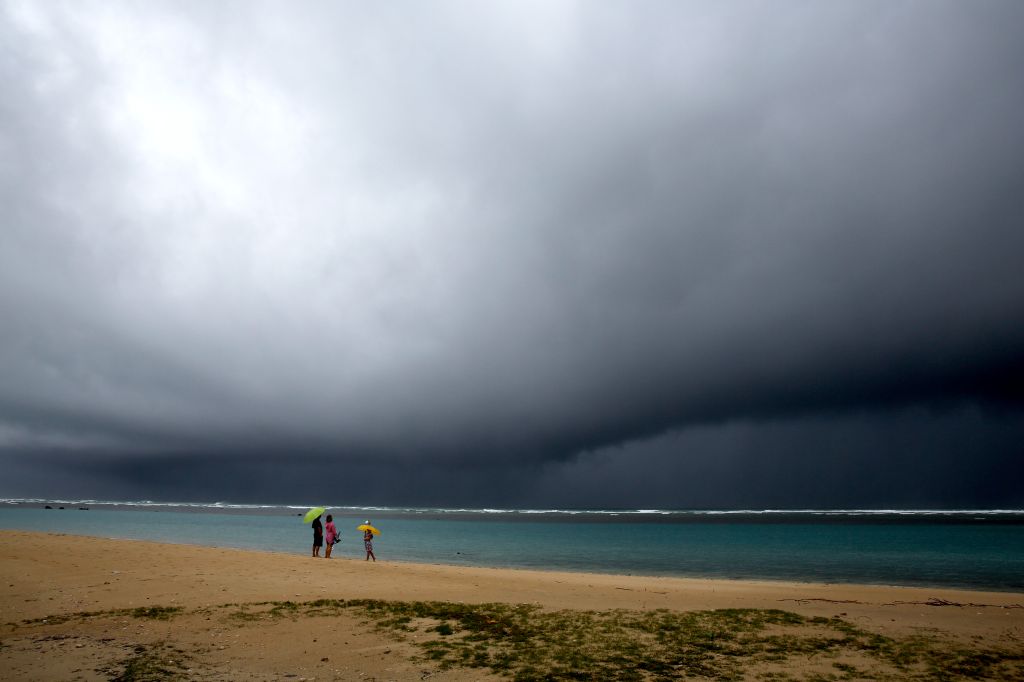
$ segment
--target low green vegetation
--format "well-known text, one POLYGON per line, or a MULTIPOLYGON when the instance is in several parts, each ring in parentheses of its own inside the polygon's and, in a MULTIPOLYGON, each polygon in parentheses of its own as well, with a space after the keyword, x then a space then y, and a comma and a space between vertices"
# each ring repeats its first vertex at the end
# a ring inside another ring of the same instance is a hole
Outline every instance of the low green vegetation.
POLYGON ((234 615, 237 619, 329 617, 348 611, 365 616, 379 628, 417 644, 424 658, 445 667, 485 668, 518 681, 599 679, 604 680, 665 680, 698 677, 725 680, 748 678, 752 670, 763 680, 820 680, 891 679, 895 680, 1024 679, 1024 652, 989 648, 967 648, 933 636, 894 638, 863 630, 839 618, 810 618, 780 610, 729 609, 697 612, 653 611, 545 611, 533 605, 323 599, 304 603, 276 602, 255 605, 234 615), (792 673, 792 662, 816 662, 814 673, 792 673))
POLYGON ((423 633, 442 635, 417 641, 426 657, 444 666, 482 667, 518 680, 662 680, 698 677, 726 680, 742 678, 757 669, 764 679, 958 679, 1024 679, 1024 657, 1021 653, 990 649, 967 650, 933 638, 916 637, 896 639, 862 630, 838 618, 809 618, 779 610, 732 609, 696 612, 650 611, 543 611, 536 606, 495 604, 471 605, 431 602, 391 602, 363 601, 348 603, 368 613, 382 627, 402 632, 410 632, 410 623, 421 622, 423 633), (817 672, 808 677, 789 677, 787 662, 821 660, 828 672, 817 672))
POLYGON ((183 680, 189 679, 189 670, 187 666, 187 655, 181 649, 174 649, 163 644, 148 647, 140 645, 135 647, 130 655, 112 666, 98 670, 99 673, 108 675, 111 682, 149 682, 183 680))
POLYGON ((173 616, 182 613, 182 607, 166 607, 155 606, 151 607, 140 607, 128 610, 123 610, 120 614, 129 615, 135 618, 145 619, 168 620, 173 616))
MULTIPOLYGON (((183 608, 176 606, 170 607, 154 606, 152 607, 140 607, 128 609, 119 609, 103 611, 80 612, 52 615, 41 618, 23 620, 20 625, 40 625, 45 624, 56 625, 72 621, 83 621, 101 618, 118 617, 129 617, 143 619, 168 620, 174 616, 183 613, 183 608)), ((8 625, 16 625, 12 623, 8 625)))
MULTIPOLYGON (((728 609, 696 612, 656 611, 546 611, 534 605, 324 599, 307 602, 290 601, 224 605, 195 610, 196 614, 222 613, 223 621, 243 628, 280 619, 329 618, 349 614, 416 646, 422 658, 444 668, 460 667, 481 668, 521 682, 537 680, 609 680, 636 681, 705 678, 723 680, 851 680, 858 679, 935 680, 987 679, 1024 681, 1024 649, 1009 650, 987 646, 978 640, 973 646, 935 634, 893 638, 862 629, 840 618, 810 618, 782 610, 728 609)), ((174 679, 180 672, 166 663, 171 659, 158 651, 138 651, 121 665, 123 680, 174 679)), ((115 616, 166 620, 188 613, 177 607, 152 607, 66 615, 62 619, 115 616)), ((51 618, 24 622, 28 624, 58 622, 51 618)))

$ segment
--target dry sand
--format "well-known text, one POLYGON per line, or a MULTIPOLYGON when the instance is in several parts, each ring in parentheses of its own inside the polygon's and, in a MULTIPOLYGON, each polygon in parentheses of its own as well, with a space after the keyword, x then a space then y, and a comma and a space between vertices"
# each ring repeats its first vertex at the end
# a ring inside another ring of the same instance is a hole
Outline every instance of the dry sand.
POLYGON ((376 630, 356 614, 242 625, 226 623, 217 610, 196 612, 202 607, 281 601, 306 602, 322 598, 527 603, 551 610, 663 609, 685 611, 733 608, 783 609, 807 616, 838 616, 859 627, 888 636, 932 632, 957 641, 1024 650, 1024 595, 1017 593, 759 581, 708 580, 458 567, 332 558, 328 560, 287 554, 0 530, 0 622, 4 623, 0 644, 0 678, 26 680, 113 679, 124 671, 117 666, 138 650, 157 651, 192 679, 444 680, 499 679, 480 669, 442 669, 416 658, 415 644, 376 630), (168 620, 130 618, 126 615, 60 621, 62 615, 152 606, 185 608, 184 614, 168 620))

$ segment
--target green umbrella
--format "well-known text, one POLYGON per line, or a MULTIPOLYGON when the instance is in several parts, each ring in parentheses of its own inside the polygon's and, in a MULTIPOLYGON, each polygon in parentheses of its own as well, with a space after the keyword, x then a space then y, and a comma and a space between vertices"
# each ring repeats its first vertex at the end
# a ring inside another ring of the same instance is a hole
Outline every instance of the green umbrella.
POLYGON ((306 513, 304 518, 304 522, 308 524, 312 522, 316 518, 322 515, 326 511, 324 507, 313 507, 306 513))

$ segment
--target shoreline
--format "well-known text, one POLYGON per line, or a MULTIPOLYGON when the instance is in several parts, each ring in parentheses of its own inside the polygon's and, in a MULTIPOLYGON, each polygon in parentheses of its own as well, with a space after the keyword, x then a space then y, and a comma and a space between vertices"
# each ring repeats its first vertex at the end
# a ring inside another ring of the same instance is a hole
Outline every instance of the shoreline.
MULTIPOLYGON (((946 584, 909 584, 870 582, 797 580, 766 577, 756 577, 752 578, 648 573, 589 570, 568 570, 557 568, 445 563, 441 561, 423 562, 397 558, 383 558, 380 563, 417 567, 435 566, 440 568, 503 571, 548 574, 559 574, 613 578, 620 577, 653 580, 676 580, 685 582, 706 583, 774 585, 782 587, 812 586, 839 588, 866 588, 952 592, 968 594, 990 594, 1019 595, 1024 601, 1024 589, 1000 588, 946 584)), ((217 551, 234 551, 284 557, 304 556, 299 553, 276 550, 196 543, 192 542, 168 540, 147 540, 139 538, 74 534, 0 528, 0 538, 5 533, 20 533, 61 538, 82 539, 180 547, 208 548, 217 551)), ((349 555, 336 555, 333 559, 341 562, 358 560, 349 555)))
MULTIPOLYGON (((1024 591, 1019 568, 1024 566, 1024 524, 996 522, 976 531, 967 524, 945 522, 934 524, 919 519, 910 524, 843 521, 837 524, 779 523, 763 532, 745 520, 716 529, 721 517, 709 522, 688 520, 663 529, 643 519, 635 529, 602 522, 599 528, 580 518, 553 528, 540 519, 517 519, 532 525, 520 528, 513 522, 491 530, 487 523, 506 519, 489 515, 457 527, 463 542, 449 543, 447 519, 398 516, 391 527, 392 551, 385 556, 390 561, 562 572, 582 571, 605 575, 889 586, 1015 593, 1024 591), (566 547, 549 555, 543 543, 567 533, 566 547), (934 546, 951 548, 936 553, 934 546)), ((0 528, 47 533, 57 530, 78 537, 91 536, 263 551, 305 553, 304 543, 295 531, 293 515, 254 516, 238 522, 238 512, 214 513, 194 509, 185 514, 154 511, 98 509, 91 511, 0 508, 0 528)), ((339 548, 344 555, 360 555, 360 545, 354 540, 339 548)))
POLYGON ((655 576, 517 568, 484 567, 382 560, 372 562, 346 557, 326 559, 282 552, 0 529, 0 601, 6 614, 40 618, 44 609, 57 614, 113 606, 132 607, 144 602, 207 603, 220 596, 259 601, 287 598, 359 598, 469 602, 536 603, 546 608, 669 608, 679 610, 740 607, 781 608, 780 604, 794 604, 815 615, 834 610, 834 605, 928 609, 931 616, 954 609, 981 608, 1024 611, 1024 592, 870 584, 655 576), (83 592, 71 598, 54 599, 53 590, 83 592), (48 596, 32 599, 29 591, 48 596))
MULTIPOLYGON (((1024 590, 1009 588, 1004 589, 981 586, 969 586, 946 584, 907 584, 871 582, 798 580, 766 577, 754 578, 667 574, 625 573, 595 570, 568 570, 557 568, 463 564, 446 563, 441 561, 427 562, 388 557, 377 560, 382 563, 414 567, 429 567, 491 571, 506 571, 516 573, 563 574, 573 576, 588 576, 606 578, 625 578, 647 580, 673 580, 703 584, 710 583, 762 585, 790 588, 803 586, 837 588, 867 588, 939 592, 953 592, 967 596, 971 594, 985 594, 1018 595, 1024 604, 1024 590)), ((220 551, 234 551, 283 557, 300 557, 305 556, 300 553, 275 550, 160 540, 145 540, 137 538, 53 533, 0 529, 0 534, 7 532, 20 532, 65 538, 103 540, 128 543, 137 543, 185 547, 205 548, 220 551)), ((349 555, 340 554, 331 558, 339 562, 362 561, 349 555)))

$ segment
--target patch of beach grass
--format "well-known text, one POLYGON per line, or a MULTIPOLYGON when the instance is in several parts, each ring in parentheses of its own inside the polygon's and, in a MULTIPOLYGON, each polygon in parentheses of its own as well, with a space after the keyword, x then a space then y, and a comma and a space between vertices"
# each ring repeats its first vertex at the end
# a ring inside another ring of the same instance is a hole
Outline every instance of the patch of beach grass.
POLYGON ((183 608, 178 606, 165 607, 161 606, 151 606, 126 609, 117 609, 102 611, 88 611, 51 615, 39 618, 22 620, 20 625, 57 625, 69 622, 76 622, 111 617, 130 617, 140 619, 167 620, 184 612, 183 608))
MULTIPOLYGON (((893 638, 867 631, 839 618, 810 618, 780 610, 726 609, 699 612, 647 611, 544 611, 533 605, 322 599, 306 602, 271 603, 270 613, 302 617, 332 617, 353 609, 366 615, 380 628, 400 635, 423 631, 438 638, 419 643, 426 656, 446 667, 488 668, 519 680, 600 679, 670 679, 692 675, 737 680, 750 665, 853 655, 869 664, 869 671, 840 663, 835 674, 810 674, 803 679, 841 680, 861 677, 934 680, 975 679, 1024 679, 1024 657, 1018 652, 982 648, 969 649, 940 640, 935 634, 893 638)), ((179 609, 132 609, 133 617, 167 618, 179 609)))
POLYGON ((154 606, 149 607, 140 607, 132 609, 127 609, 115 615, 129 615, 135 618, 161 620, 169 620, 170 618, 183 612, 182 607, 174 606, 170 607, 154 606))
MULTIPOLYGON (((188 613, 210 615, 220 611, 227 621, 243 629, 279 619, 356 617, 417 647, 423 660, 432 661, 441 668, 483 668, 518 681, 591 679, 637 681, 692 678, 786 680, 905 680, 1024 679, 1024 649, 1010 650, 948 638, 937 632, 922 632, 906 637, 890 637, 862 629, 840 618, 806 617, 782 610, 732 609, 693 612, 545 610, 536 605, 520 604, 321 599, 307 602, 278 601, 203 607, 190 612, 178 607, 157 606, 62 615, 22 622, 26 625, 55 624, 72 620, 114 617, 166 620, 188 613)), ((156 649, 138 651, 123 664, 123 680, 176 679, 159 674, 178 675, 156 649)))
POLYGON ((110 682, 149 682, 183 680, 190 679, 186 653, 179 649, 173 649, 161 643, 147 647, 142 645, 136 646, 128 657, 111 666, 97 670, 98 673, 109 675, 110 682))
POLYGON ((728 609, 696 612, 652 611, 545 611, 533 605, 483 604, 472 605, 437 602, 389 602, 353 599, 344 606, 358 608, 375 620, 380 628, 408 633, 411 622, 423 623, 417 630, 426 637, 415 641, 425 658, 445 667, 486 668, 520 681, 594 679, 621 680, 661 680, 698 677, 728 680, 744 678, 745 671, 762 667, 785 667, 788 662, 824 661, 832 672, 811 672, 792 679, 785 670, 765 671, 765 679, 843 680, 860 678, 930 680, 979 679, 1024 679, 1024 656, 1019 652, 988 648, 966 649, 935 637, 892 638, 866 631, 838 618, 810 618, 780 610, 728 609), (852 656, 860 665, 847 662, 852 656))
POLYGON ((249 623, 266 619, 268 617, 265 612, 249 610, 245 605, 240 605, 237 611, 228 614, 228 618, 234 621, 244 623, 249 623))

